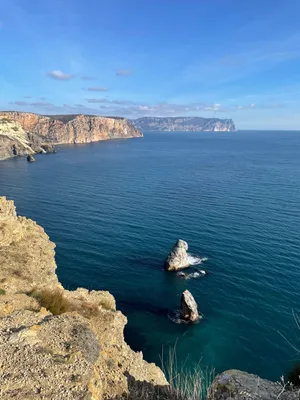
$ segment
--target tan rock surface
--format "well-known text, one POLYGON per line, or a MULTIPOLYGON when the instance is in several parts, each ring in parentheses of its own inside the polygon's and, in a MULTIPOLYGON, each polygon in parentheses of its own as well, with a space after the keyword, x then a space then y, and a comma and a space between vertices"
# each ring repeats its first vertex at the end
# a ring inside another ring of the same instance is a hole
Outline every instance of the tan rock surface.
POLYGON ((7 400, 13 398, 17 400, 30 399, 87 399, 98 400, 120 396, 128 392, 128 374, 138 381, 146 381, 154 385, 168 385, 164 375, 158 367, 143 360, 142 353, 136 353, 125 343, 123 331, 128 319, 116 309, 115 298, 107 291, 90 291, 80 288, 75 291, 64 290, 60 284, 55 273, 54 245, 41 227, 31 220, 17 216, 13 202, 0 196, 0 290, 6 294, 0 295, 0 399, 7 400), (58 301, 64 304, 64 312, 60 315, 52 315, 57 308, 58 301), (48 310, 42 307, 43 303, 48 304, 48 310))
POLYGON ((0 197, 0 278, 0 288, 4 289, 8 294, 20 292, 28 292, 36 287, 49 287, 59 285, 57 277, 55 273, 56 265, 54 257, 55 253, 54 251, 55 245, 50 241, 48 236, 41 227, 32 220, 17 216, 13 202, 8 200, 4 197, 0 197))
POLYGON ((15 155, 31 154, 45 150, 47 151, 47 144, 88 143, 104 140, 143 137, 142 133, 130 122, 127 119, 121 118, 106 117, 83 115, 44 116, 32 113, 18 112, 10 111, 12 112, 0 112, 0 160, 15 155), (16 139, 17 134, 20 136, 23 147, 20 148, 20 141, 16 139), (1 121, 6 121, 2 125, 1 121))

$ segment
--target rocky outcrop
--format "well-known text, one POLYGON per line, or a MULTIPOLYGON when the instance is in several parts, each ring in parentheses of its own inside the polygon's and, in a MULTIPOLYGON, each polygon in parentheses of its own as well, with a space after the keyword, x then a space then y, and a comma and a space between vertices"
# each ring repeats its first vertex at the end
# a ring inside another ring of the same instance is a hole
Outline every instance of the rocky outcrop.
POLYGON ((15 156, 31 155, 36 153, 49 152, 54 152, 54 146, 47 142, 47 138, 44 138, 34 133, 30 133, 23 129, 22 125, 19 121, 12 118, 4 113, 0 113, 0 160, 9 158, 15 156))
POLYGON ((185 321, 190 322, 194 322, 198 321, 200 317, 199 316, 197 304, 193 296, 189 290, 185 290, 182 294, 181 297, 180 314, 180 318, 185 321))
POLYGON ((262 379, 258 376, 235 370, 230 370, 222 373, 216 377, 209 390, 208 400, 246 400, 250 399, 269 400, 294 400, 299 399, 299 390, 293 390, 293 388, 283 383, 277 383, 262 379))
POLYGON ((28 155, 27 157, 27 161, 33 163, 31 162, 35 162, 35 158, 31 155, 28 155))
POLYGON ((187 242, 183 241, 184 240, 179 239, 169 254, 165 261, 164 266, 167 271, 174 271, 183 269, 189 267, 188 255, 187 254, 188 246, 187 242))
POLYGON ((1 400, 48 399, 58 400, 62 399, 99 400, 109 398, 116 398, 128 392, 128 376, 137 381, 145 381, 154 386, 159 385, 166 386, 167 382, 162 372, 158 367, 143 360, 142 353, 136 353, 125 343, 123 332, 127 319, 121 312, 117 311, 115 301, 112 295, 104 291, 89 291, 83 288, 72 291, 65 290, 59 282, 55 273, 54 245, 42 228, 32 220, 17 216, 13 202, 0 197, 0 366, 1 383, 0 388, 1 400))
POLYGON ((144 117, 133 120, 133 122, 137 128, 143 131, 210 131, 236 131, 235 125, 232 119, 207 118, 197 117, 144 117))
POLYGON ((0 159, 7 158, 16 155, 32 154, 38 152, 42 152, 43 148, 47 153, 47 146, 59 144, 89 143, 103 140, 132 138, 143 137, 142 133, 133 125, 127 120, 123 118, 106 117, 83 115, 70 115, 44 116, 32 113, 18 112, 0 112, 0 159), (19 149, 16 135, 11 136, 15 131, 11 130, 17 129, 22 132, 22 140, 28 147, 19 149), (7 138, 1 141, 1 135, 14 140, 9 142, 7 138), (2 120, 3 126, 1 131, 1 122, 2 120), (9 127, 7 124, 14 125, 9 127), (12 149, 15 144, 16 148, 12 149))

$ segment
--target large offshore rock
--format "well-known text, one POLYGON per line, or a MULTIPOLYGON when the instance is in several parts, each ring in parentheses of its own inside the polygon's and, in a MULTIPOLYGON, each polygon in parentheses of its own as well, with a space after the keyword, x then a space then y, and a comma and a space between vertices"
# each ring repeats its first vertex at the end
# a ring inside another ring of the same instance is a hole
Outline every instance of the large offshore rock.
POLYGON ((170 271, 174 271, 182 269, 189 267, 188 255, 187 254, 188 246, 187 242, 183 241, 184 240, 179 239, 169 254, 165 261, 164 265, 166 270, 170 271))
POLYGON ((276 399, 285 400, 294 400, 299 399, 299 390, 292 391, 288 386, 285 387, 281 384, 262 379, 258 376, 237 370, 228 370, 217 376, 214 381, 209 390, 208 400, 278 400, 276 399))
POLYGON ((199 316, 197 304, 193 296, 189 290, 185 290, 182 294, 181 296, 180 317, 182 319, 189 322, 194 322, 199 320, 199 316))

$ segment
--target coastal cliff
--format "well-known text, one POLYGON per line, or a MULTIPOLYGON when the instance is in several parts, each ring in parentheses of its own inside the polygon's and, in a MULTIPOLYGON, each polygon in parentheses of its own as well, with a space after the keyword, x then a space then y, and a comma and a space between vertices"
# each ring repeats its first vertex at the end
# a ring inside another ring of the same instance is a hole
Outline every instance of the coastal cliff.
POLYGON ((141 382, 145 381, 150 385, 166 386, 167 382, 162 372, 158 367, 143 360, 142 353, 136 353, 125 343, 123 332, 127 319, 121 312, 116 310, 115 298, 107 291, 90 291, 81 288, 74 291, 65 290, 59 282, 55 272, 54 245, 42 228, 33 221, 24 217, 17 216, 14 203, 0 196, 0 348, 0 374, 1 378, 0 395, 1 400, 16 399, 48 399, 57 400, 64 399, 99 400, 109 398, 118 398, 128 393, 128 381, 141 382))
POLYGON ((235 125, 232 119, 207 118, 197 117, 145 117, 134 120, 133 122, 138 129, 146 131, 213 131, 236 131, 235 125))
POLYGON ((142 133, 132 124, 127 120, 123 118, 105 117, 85 115, 70 115, 44 116, 32 113, 22 112, 9 111, 5 112, 0 112, 0 160, 18 155, 29 155, 38 152, 47 152, 53 148, 53 145, 62 144, 89 143, 104 140, 132 138, 143 137, 142 133))
MULTIPOLYGON (((147 363, 143 358, 142 353, 136 353, 125 343, 123 331, 128 319, 119 311, 117 311, 114 297, 107 291, 92 291, 82 288, 72 291, 64 289, 56 276, 55 247, 43 229, 32 220, 17 215, 13 201, 0 196, 0 375, 1 379, 0 392, 1 400, 47 399, 56 400, 103 400, 107 399, 122 400, 180 400, 205 399, 207 394, 203 390, 202 374, 196 374, 190 378, 182 377, 169 385, 162 371, 156 365, 147 363)), ((208 390, 207 399, 212 400, 278 399, 289 400, 299 399, 299 390, 283 383, 274 383, 242 371, 230 370, 218 375, 208 390)))

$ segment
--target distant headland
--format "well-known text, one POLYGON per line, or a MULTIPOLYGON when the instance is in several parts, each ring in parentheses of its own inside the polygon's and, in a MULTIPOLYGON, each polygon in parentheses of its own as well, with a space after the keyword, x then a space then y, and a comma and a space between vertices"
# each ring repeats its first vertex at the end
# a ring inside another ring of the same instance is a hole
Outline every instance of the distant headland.
POLYGON ((2 111, 0 114, 0 160, 6 159, 16 156, 31 156, 37 153, 44 153, 55 152, 55 145, 62 144, 88 143, 105 140, 135 138, 143 137, 142 131, 236 131, 234 122, 230 119, 207 118, 197 117, 146 117, 130 120, 120 117, 107 117, 92 115, 73 114, 69 115, 41 115, 27 112, 7 111, 2 111))
POLYGON ((30 155, 38 153, 54 152, 54 145, 61 144, 89 143, 104 140, 134 138, 142 137, 143 135, 131 122, 124 118, 116 117, 106 117, 87 115, 50 115, 46 116, 27 112, 5 111, 0 112, 0 160, 6 159, 15 156, 30 155))
POLYGON ((235 125, 232 119, 207 118, 199 117, 143 117, 132 121, 139 130, 146 131, 236 131, 235 125))

